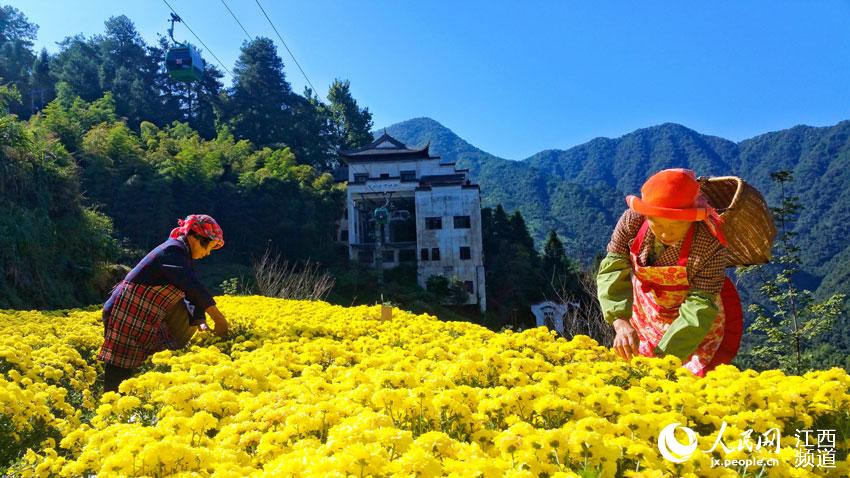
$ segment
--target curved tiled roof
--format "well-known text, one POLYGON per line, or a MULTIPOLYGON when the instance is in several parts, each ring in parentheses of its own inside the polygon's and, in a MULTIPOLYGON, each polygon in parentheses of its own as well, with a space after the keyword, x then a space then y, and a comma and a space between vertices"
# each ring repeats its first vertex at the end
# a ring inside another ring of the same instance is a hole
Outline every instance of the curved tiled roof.
POLYGON ((343 160, 381 159, 391 157, 418 157, 434 159, 439 157, 429 155, 430 143, 418 149, 412 149, 394 138, 385 132, 384 134, 368 145, 354 150, 339 151, 339 154, 343 160))

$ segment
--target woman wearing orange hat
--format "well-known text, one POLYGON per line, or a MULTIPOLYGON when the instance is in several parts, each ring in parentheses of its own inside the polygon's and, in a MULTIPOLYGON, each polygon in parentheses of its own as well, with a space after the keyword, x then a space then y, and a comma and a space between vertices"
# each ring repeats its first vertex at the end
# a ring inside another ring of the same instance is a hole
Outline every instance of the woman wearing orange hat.
POLYGON ((652 175, 641 188, 641 197, 627 196, 628 207, 617 223, 597 276, 598 296, 604 317, 615 329, 614 350, 626 360, 633 355, 654 356, 673 355, 681 359, 684 367, 700 377, 721 363, 729 363, 737 353, 742 331, 742 313, 740 300, 733 284, 725 275, 727 257, 721 219, 700 193, 700 187, 693 171, 682 169, 668 169, 652 175))

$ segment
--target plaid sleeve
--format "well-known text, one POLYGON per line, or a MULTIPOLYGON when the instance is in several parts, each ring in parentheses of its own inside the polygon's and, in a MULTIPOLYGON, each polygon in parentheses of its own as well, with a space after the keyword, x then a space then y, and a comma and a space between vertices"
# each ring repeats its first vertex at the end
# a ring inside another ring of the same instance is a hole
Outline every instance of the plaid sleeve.
POLYGON ((186 298, 196 307, 192 314, 197 321, 199 315, 202 315, 207 308, 216 304, 211 295, 197 278, 184 250, 176 246, 165 249, 160 259, 160 264, 162 272, 168 281, 186 294, 186 298))
POLYGON ((610 241, 607 247, 607 252, 628 257, 630 254, 630 243, 636 236, 644 220, 643 216, 635 212, 630 209, 626 209, 620 218, 614 230, 610 241))
POLYGON ((693 289, 702 291, 712 294, 717 294, 721 291, 726 275, 725 270, 727 258, 727 251, 702 223, 696 232, 690 258, 689 266, 693 271, 689 278, 693 289))

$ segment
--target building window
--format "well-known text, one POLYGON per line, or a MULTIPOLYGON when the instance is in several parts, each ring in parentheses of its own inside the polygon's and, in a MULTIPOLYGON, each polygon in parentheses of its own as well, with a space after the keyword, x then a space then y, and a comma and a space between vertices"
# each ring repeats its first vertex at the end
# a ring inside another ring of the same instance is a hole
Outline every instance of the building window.
POLYGON ((438 248, 432 248, 431 251, 431 260, 435 261, 439 261, 440 259, 440 249, 438 248))
POLYGON ((472 281, 464 281, 464 284, 468 293, 470 294, 474 294, 474 282, 472 281))
POLYGON ((454 229, 469 229, 471 226, 470 220, 470 216, 454 216, 454 229))
POLYGON ((465 246, 461 246, 460 249, 460 259, 463 260, 470 260, 471 258, 471 251, 470 247, 465 246))
POLYGON ((347 242, 349 239, 349 231, 347 230, 342 230, 340 234, 340 241, 343 242, 347 242))
POLYGON ((420 260, 423 261, 429 261, 429 250, 426 248, 422 248, 420 252, 420 260))
POLYGON ((395 251, 393 250, 384 250, 383 253, 382 258, 383 256, 383 262, 386 262, 391 263, 395 262, 395 251))
POLYGON ((400 178, 402 182, 412 182, 416 181, 416 172, 414 171, 401 171, 400 174, 400 178))
POLYGON ((388 179, 390 178, 390 174, 388 173, 381 173, 380 175, 380 179, 388 179))
POLYGON ((368 173, 356 173, 358 174, 354 174, 354 183, 365 183, 368 179, 369 176, 368 173))
POLYGON ((398 258, 399 262, 415 262, 416 258, 415 249, 405 249, 399 251, 398 258))
POLYGON ((426 229, 433 230, 442 229, 442 217, 426 217, 425 219, 426 225, 426 229))

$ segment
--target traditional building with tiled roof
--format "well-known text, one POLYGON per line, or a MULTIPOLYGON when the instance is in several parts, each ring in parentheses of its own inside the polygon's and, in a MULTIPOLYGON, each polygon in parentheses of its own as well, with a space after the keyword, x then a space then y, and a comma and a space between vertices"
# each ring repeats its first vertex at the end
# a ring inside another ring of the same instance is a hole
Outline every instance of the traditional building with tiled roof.
POLYGON ((468 304, 477 304, 482 312, 486 308, 479 188, 469 180, 467 170, 456 169, 454 163, 442 163, 439 156, 431 156, 429 143, 420 148, 410 148, 385 132, 371 144, 358 149, 339 152, 340 160, 348 174, 346 217, 340 223, 339 241, 347 243, 350 259, 387 269, 405 263, 416 264, 418 282, 423 288, 431 276, 438 275, 463 282, 469 293, 468 304), (381 225, 376 222, 373 212, 380 207, 388 208, 387 224, 381 225))

